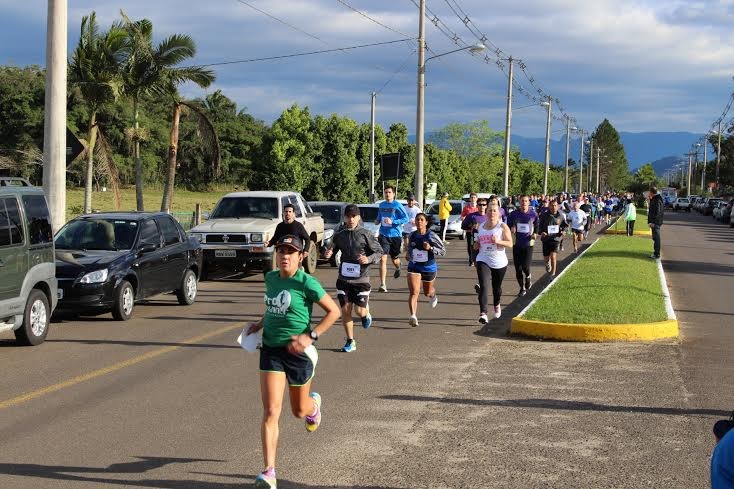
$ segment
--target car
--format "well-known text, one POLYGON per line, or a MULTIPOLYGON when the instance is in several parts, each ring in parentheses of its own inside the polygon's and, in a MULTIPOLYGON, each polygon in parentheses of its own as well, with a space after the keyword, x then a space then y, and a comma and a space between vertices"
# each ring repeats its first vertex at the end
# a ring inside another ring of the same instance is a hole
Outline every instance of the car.
MULTIPOLYGON (((324 254, 327 249, 331 248, 334 233, 340 227, 343 222, 344 212, 345 207, 350 204, 346 202, 318 201, 308 201, 307 203, 315 213, 320 213, 324 222, 324 239, 319 251, 319 258, 325 261, 324 254)), ((332 266, 336 267, 340 266, 340 261, 341 253, 339 250, 329 261, 332 266)))
POLYGON ((377 220, 378 220, 379 204, 357 204, 360 210, 361 220, 361 225, 371 232, 377 238, 379 235, 380 226, 377 220))
POLYGON ((24 345, 38 345, 44 342, 48 334, 51 316, 57 304, 57 281, 55 273, 53 233, 47 202, 42 188, 33 186, 27 179, 0 176, 0 282, 0 331, 13 331, 18 343, 24 345))
POLYGON ((734 206, 734 198, 731 198, 721 211, 721 216, 720 220, 725 224, 729 222, 730 220, 733 204, 734 206))
POLYGON ((717 202, 714 207, 712 211, 712 218, 717 221, 721 221, 722 219, 722 215, 723 211, 726 207, 728 205, 728 201, 722 199, 717 202))
POLYGON ((691 199, 684 197, 678 197, 673 203, 672 208, 674 211, 683 210, 690 212, 691 210, 691 199))
MULTIPOLYGON (((449 202, 452 206, 446 227, 446 237, 457 237, 462 240, 464 239, 464 232, 461 228, 462 219, 461 218, 461 213, 466 202, 462 200, 450 200, 449 202)), ((427 215, 428 216, 430 229, 437 233, 440 233, 440 222, 438 216, 438 208, 440 201, 432 204, 428 210, 427 215)))
POLYGON ((110 311, 116 320, 125 321, 132 317, 135 303, 162 293, 174 292, 180 305, 190 305, 195 302, 198 290, 198 281, 202 268, 202 248, 195 238, 187 236, 180 224, 165 212, 107 212, 82 215, 68 222, 55 236, 56 272, 59 288, 58 316, 99 315, 110 311))
POLYGON ((712 215, 714 209, 722 199, 716 198, 706 198, 702 206, 701 211, 704 216, 708 215, 712 215))

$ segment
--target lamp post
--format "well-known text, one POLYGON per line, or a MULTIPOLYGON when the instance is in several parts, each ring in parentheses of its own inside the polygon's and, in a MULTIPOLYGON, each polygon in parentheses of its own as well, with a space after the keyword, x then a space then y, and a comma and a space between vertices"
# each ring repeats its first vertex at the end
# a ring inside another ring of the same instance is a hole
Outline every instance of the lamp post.
POLYGON ((718 135, 717 152, 716 174, 715 176, 716 188, 718 189, 720 181, 719 178, 719 172, 721 156, 721 121, 719 121, 718 126, 718 130, 717 137, 718 135))
POLYGON ((503 187, 503 195, 507 196, 509 192, 509 166, 510 144, 511 123, 512 111, 512 94, 513 72, 513 59, 511 55, 508 59, 509 66, 507 96, 506 119, 505 144, 504 151, 504 164, 503 187))
POLYGON ((577 127, 570 125, 570 117, 566 115, 566 123, 567 121, 566 130, 566 149, 564 169, 564 184, 563 188, 565 193, 569 193, 568 192, 569 166, 568 165, 569 158, 570 140, 570 135, 571 131, 577 131, 577 127))
POLYGON ((704 136, 704 140, 703 147, 704 148, 703 155, 703 161, 702 176, 701 183, 702 195, 706 187, 705 183, 706 171, 707 159, 708 133, 704 136))
POLYGON ((547 101, 539 104, 546 107, 547 111, 547 124, 546 131, 545 154, 544 170, 543 191, 544 196, 547 196, 548 190, 548 178, 550 159, 550 141, 551 119, 551 111, 552 107, 550 94, 547 101))
POLYGON ((423 196, 424 180, 424 111, 425 65, 427 61, 433 59, 463 50, 469 50, 474 53, 481 52, 487 48, 484 44, 479 43, 453 50, 440 54, 425 58, 425 0, 421 0, 420 5, 420 12, 418 48, 418 75, 417 98, 416 135, 416 166, 414 186, 414 192, 419 208, 423 210, 424 204, 423 196))
MULTIPOLYGON (((697 170, 698 162, 699 148, 701 147, 701 143, 696 143, 695 146, 696 147, 695 152, 695 159, 694 172, 694 176, 695 178, 695 173, 697 170)), ((701 188, 701 195, 703 195, 703 188, 701 188)), ((695 185, 695 180, 693 184, 695 185)))

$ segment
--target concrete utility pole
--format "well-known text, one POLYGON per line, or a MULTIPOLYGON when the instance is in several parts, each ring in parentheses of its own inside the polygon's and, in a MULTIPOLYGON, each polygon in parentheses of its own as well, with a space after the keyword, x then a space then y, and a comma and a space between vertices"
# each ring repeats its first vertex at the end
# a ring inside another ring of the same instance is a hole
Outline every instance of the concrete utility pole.
POLYGON ((550 159, 550 142, 551 120, 552 99, 549 94, 547 102, 545 102, 547 110, 547 120, 546 137, 545 154, 544 171, 543 190, 543 194, 547 196, 548 190, 548 182, 550 159))
POLYGON ((597 195, 600 191, 600 155, 601 149, 597 148, 596 169, 596 184, 595 186, 597 195))
POLYGON ((503 188, 503 195, 508 197, 509 191, 509 167, 510 145, 511 124, 512 110, 512 99, 513 93, 512 89, 513 79, 513 59, 511 55, 508 59, 509 64, 508 81, 507 106, 506 109, 506 123, 504 165, 503 188))
POLYGON ((67 0, 48 0, 47 23, 46 70, 43 163, 43 187, 48 201, 52 228, 54 233, 62 227, 66 220, 66 94, 67 68, 67 0))
MULTIPOLYGON (((585 131, 583 129, 581 130, 580 131, 580 137, 581 135, 580 142, 580 155, 579 162, 583 162, 584 154, 585 135, 585 131)), ((579 186, 580 188, 580 183, 579 186)))
POLYGON ((566 150, 565 154, 564 175, 564 182, 563 189, 565 193, 568 193, 568 185, 569 167, 568 163, 569 159, 570 139, 570 118, 566 115, 566 123, 567 121, 566 128, 566 150))
POLYGON ((719 184, 719 173, 721 154, 721 121, 719 121, 718 126, 718 133, 717 154, 716 173, 715 177, 716 187, 718 190, 719 184))
POLYGON ((424 134, 424 96, 425 64, 425 16, 426 0, 420 0, 419 19, 418 56, 417 106, 416 127, 416 168, 414 186, 415 197, 418 204, 419 210, 424 208, 423 190, 424 184, 424 165, 423 156, 424 134))
POLYGON ((690 151, 688 154, 688 162, 687 183, 686 187, 687 191, 687 197, 690 197, 691 193, 691 176, 692 158, 693 155, 690 151))
MULTIPOLYGON (((583 191, 583 187, 582 189, 583 181, 583 157, 582 157, 580 165, 579 188, 579 195, 584 192, 583 191)), ((594 140, 590 138, 589 142, 590 146, 589 161, 589 166, 591 166, 593 158, 593 154, 594 148, 593 149, 594 140)))
POLYGON ((376 92, 372 92, 371 97, 371 120, 370 143, 370 174, 369 201, 374 204, 375 201, 374 195, 375 179, 375 119, 376 97, 376 92))
POLYGON ((703 159, 703 163, 701 183, 702 194, 704 194, 707 188, 705 184, 706 171, 707 159, 707 150, 708 142, 707 138, 708 134, 705 134, 703 146, 704 146, 703 159))

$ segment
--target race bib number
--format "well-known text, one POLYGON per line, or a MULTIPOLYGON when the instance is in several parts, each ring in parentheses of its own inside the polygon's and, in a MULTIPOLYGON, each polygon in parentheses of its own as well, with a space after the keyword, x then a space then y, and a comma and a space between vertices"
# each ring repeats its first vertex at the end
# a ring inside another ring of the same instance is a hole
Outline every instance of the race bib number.
POLYGON ((392 221, 390 217, 383 217, 382 220, 382 225, 387 227, 392 226, 392 221))
POLYGON ((548 228, 548 234, 558 234, 560 231, 560 226, 558 225, 549 225, 548 228))
POLYGON ((361 272, 361 268, 359 264, 349 263, 343 262, 341 265, 341 273, 344 277, 353 278, 358 278, 361 272))
POLYGON ((517 233, 529 234, 531 231, 531 225, 528 223, 517 223, 516 227, 517 229, 517 233))
POLYGON ((421 263, 429 261, 428 260, 428 251, 424 250, 414 249, 413 252, 413 262, 421 263))

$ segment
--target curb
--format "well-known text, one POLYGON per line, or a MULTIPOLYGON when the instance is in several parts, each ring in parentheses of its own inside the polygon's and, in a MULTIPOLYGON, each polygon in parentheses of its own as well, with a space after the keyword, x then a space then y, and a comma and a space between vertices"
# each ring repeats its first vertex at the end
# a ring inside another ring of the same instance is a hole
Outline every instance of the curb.
MULTIPOLYGON (((556 323, 526 320, 521 317, 548 289, 555 284, 555 280, 525 307, 511 322, 510 333, 532 337, 565 341, 590 342, 625 341, 645 341, 675 338, 679 337, 679 326, 673 308, 661 260, 656 260, 664 302, 668 319, 660 322, 628 324, 588 324, 556 323)), ((560 273, 558 279, 567 270, 589 249, 599 240, 598 239, 560 273)))
MULTIPOLYGON (((626 231, 611 229, 611 228, 604 231, 604 234, 611 235, 627 235, 626 231)), ((633 234, 635 236, 644 236, 648 237, 652 236, 652 235, 651 231, 639 231, 635 230, 633 234)))

